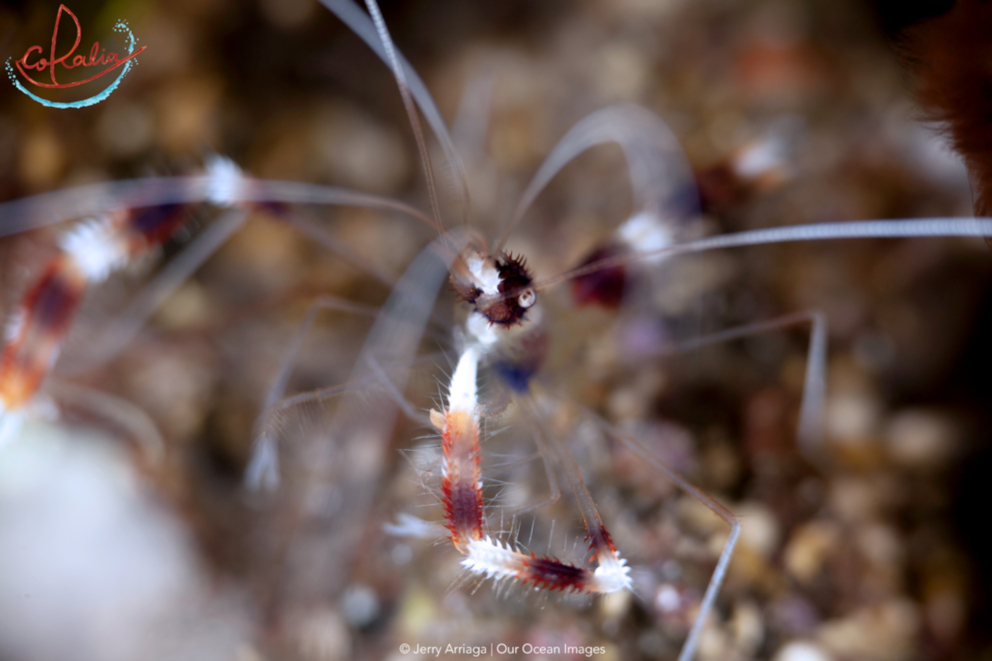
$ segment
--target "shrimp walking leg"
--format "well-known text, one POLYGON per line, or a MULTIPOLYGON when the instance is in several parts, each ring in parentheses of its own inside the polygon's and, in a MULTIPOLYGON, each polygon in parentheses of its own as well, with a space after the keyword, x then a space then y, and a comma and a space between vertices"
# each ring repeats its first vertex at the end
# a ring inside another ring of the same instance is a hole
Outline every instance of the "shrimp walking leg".
POLYGON ((820 311, 813 310, 785 315, 774 319, 754 323, 706 334, 661 350, 656 355, 668 355, 693 351, 708 346, 782 329, 801 324, 809 323, 811 327, 797 433, 800 448, 810 459, 817 460, 822 451, 823 419, 826 391, 827 331, 827 317, 820 311))
POLYGON ((375 309, 331 296, 322 296, 311 303, 301 323, 287 347, 279 368, 264 398, 262 410, 256 423, 255 437, 253 443, 251 458, 245 472, 245 484, 250 490, 263 489, 273 489, 279 486, 279 464, 277 443, 271 425, 267 424, 273 407, 284 397, 291 373, 304 340, 314 323, 319 312, 323 310, 332 310, 355 314, 373 316, 377 313, 375 309))
POLYGON ((51 379, 46 390, 61 404, 80 409, 124 433, 126 437, 136 442, 145 460, 154 463, 160 462, 164 457, 166 448, 165 443, 154 422, 145 412, 126 400, 94 389, 84 387, 56 379, 51 379))
MULTIPOLYGON (((396 419, 396 406, 382 387, 345 391, 340 398, 323 438, 311 443, 306 459, 309 477, 303 480, 294 495, 298 514, 292 517, 298 521, 289 543, 296 571, 285 583, 286 589, 312 599, 319 599, 334 593, 339 587, 350 554, 357 548, 355 541, 367 524, 367 515, 384 461, 386 445, 396 419), (326 504, 341 500, 347 501, 347 507, 333 507, 326 504), (313 525, 299 525, 308 519, 313 525)), ((417 257, 400 280, 376 319, 353 368, 350 383, 376 379, 373 362, 391 365, 391 380, 396 389, 402 391, 431 315, 434 303, 450 267, 450 255, 443 245, 461 241, 456 237, 447 236, 437 240, 417 257)))
POLYGON ((82 371, 94 368, 109 361, 128 343, 147 321, 150 316, 226 241, 242 227, 248 215, 246 211, 238 209, 227 212, 212 224, 145 286, 115 319, 104 327, 92 341, 90 350, 73 365, 71 371, 82 371))
POLYGON ((534 441, 538 448, 538 455, 542 462, 550 493, 548 497, 539 502, 525 505, 515 509, 511 512, 514 522, 521 516, 558 502, 561 496, 561 491, 557 481, 550 452, 546 445, 543 435, 536 430, 533 435, 534 441))
POLYGON ((712 608, 727 571, 741 528, 740 520, 728 509, 697 487, 690 483, 647 450, 633 438, 622 433, 600 417, 593 415, 600 428, 636 456, 673 482, 683 490, 710 510, 730 527, 730 531, 708 585, 695 620, 679 655, 679 661, 690 661, 694 656, 701 631, 712 608))

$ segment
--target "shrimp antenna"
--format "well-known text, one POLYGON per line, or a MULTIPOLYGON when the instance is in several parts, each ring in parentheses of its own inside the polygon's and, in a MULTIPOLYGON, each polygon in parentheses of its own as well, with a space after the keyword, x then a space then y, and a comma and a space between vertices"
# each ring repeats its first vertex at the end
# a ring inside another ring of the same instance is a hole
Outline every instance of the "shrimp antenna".
POLYGON ((208 159, 208 172, 200 175, 169 177, 150 177, 90 184, 48 192, 0 203, 0 238, 76 219, 107 214, 126 208, 132 209, 207 202, 226 207, 239 203, 272 203, 316 205, 343 205, 363 206, 402 213, 436 230, 440 228, 435 220, 413 207, 391 199, 341 188, 300 182, 259 179, 231 171, 225 163, 225 159, 208 159), (211 162, 220 164, 220 168, 210 166, 211 162))
POLYGON ((595 146, 613 142, 621 147, 627 162, 632 187, 634 208, 665 219, 674 234, 686 220, 697 212, 699 205, 691 168, 676 136, 663 121, 645 108, 632 104, 610 106, 596 111, 575 124, 555 146, 532 178, 498 240, 494 254, 499 254, 529 208, 549 182, 567 165, 580 154, 595 146))
POLYGON ((375 0, 366 0, 366 5, 372 18, 380 40, 386 52, 388 63, 394 75, 415 137, 422 166, 427 180, 430 203, 432 213, 439 226, 443 226, 441 219, 433 170, 419 118, 402 68, 399 63, 391 36, 375 0))
POLYGON ((391 69, 397 82, 416 140, 423 170, 427 179, 432 212, 439 225, 441 224, 434 174, 414 101, 420 108, 439 141, 446 157, 456 172, 463 223, 467 224, 467 217, 470 199, 464 170, 443 120, 423 82, 395 46, 375 0, 366 0, 371 20, 350 0, 320 0, 323 5, 336 15, 380 57, 391 69))
MULTIPOLYGON (((949 217, 937 218, 832 222, 769 228, 720 235, 669 245, 655 250, 641 251, 604 258, 583 266, 535 283, 531 289, 540 290, 605 269, 618 267, 646 259, 746 246, 791 242, 869 238, 968 237, 985 238, 992 237, 992 218, 949 217)), ((504 294, 499 298, 507 298, 513 294, 504 294)))

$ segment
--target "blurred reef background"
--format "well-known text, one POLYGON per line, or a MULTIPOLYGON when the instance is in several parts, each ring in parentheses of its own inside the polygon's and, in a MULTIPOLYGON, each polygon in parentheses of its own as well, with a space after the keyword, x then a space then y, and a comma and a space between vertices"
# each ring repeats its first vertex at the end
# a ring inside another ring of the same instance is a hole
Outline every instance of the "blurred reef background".
MULTIPOLYGON (((678 426, 680 434, 657 433, 665 456, 742 518, 745 531, 698 659, 859 660, 992 659, 992 547, 986 532, 992 459, 989 374, 992 367, 992 253, 978 240, 878 240, 786 245, 715 254, 686 269, 676 298, 698 312, 695 333, 816 308, 828 315, 830 340, 826 420, 829 469, 801 458, 794 433, 808 333, 799 328, 674 358, 635 380, 613 366, 609 347, 590 359, 581 401, 619 423, 631 419, 678 426)), ((261 399, 293 331, 312 297, 326 293, 377 307, 390 291, 279 224, 253 220, 169 300, 138 339, 110 364, 64 378, 122 396, 149 414, 168 443, 165 461, 148 465, 133 447, 71 407, 22 442, 0 451, 0 657, 7 659, 399 659, 398 644, 603 644, 601 659, 675 658, 684 629, 667 617, 661 593, 575 605, 459 585, 455 555, 428 542, 369 539, 370 551, 343 571, 350 577, 338 600, 317 604, 286 601, 279 586, 279 508, 247 498, 240 484, 261 399)), ((473 83, 490 94, 488 123, 479 143, 488 158, 468 163, 473 199, 490 230, 560 137, 579 119, 610 103, 638 103, 658 114, 678 136, 699 178, 706 228, 713 233, 809 222, 971 215, 968 174, 914 100, 914 79, 900 61, 904 29, 948 10, 946 0, 913 14, 896 2, 750 0, 386 1, 381 6, 394 40, 424 80, 450 127, 473 83), (732 171, 735 158, 762 145, 775 147, 775 165, 752 180, 732 171)), ((198 171, 208 153, 222 153, 254 176, 346 186, 427 206, 422 173, 394 81, 385 66, 337 18, 313 0, 74 0, 86 47, 123 17, 147 51, 108 100, 82 110, 45 109, 4 82, 0 96, 0 201, 97 181, 198 171)), ((569 266, 629 209, 619 153, 602 148, 580 158, 543 195, 521 245, 544 277, 569 266)), ((430 237, 422 228, 349 208, 332 213, 334 233, 377 266, 398 276, 430 237)), ((296 391, 344 381, 368 324, 331 317, 317 325, 293 378, 296 391)), ((24 0, 0 6, 0 54, 14 58, 51 35, 56 3, 24 0)), ((7 315, 53 235, 44 229, 0 242, 0 300, 7 315)), ((90 299, 57 371, 86 353, 86 329, 120 308, 156 265, 147 263, 90 299)), ((401 450, 425 430, 405 422, 396 436, 376 523, 390 519, 421 490, 401 450)), ((703 550, 727 534, 679 510, 703 550)), ((656 530, 626 524, 617 544, 650 549, 656 530)), ((655 492, 619 481, 614 491, 643 505, 655 492)), ((163 251, 170 258, 210 218, 208 213, 163 251)))

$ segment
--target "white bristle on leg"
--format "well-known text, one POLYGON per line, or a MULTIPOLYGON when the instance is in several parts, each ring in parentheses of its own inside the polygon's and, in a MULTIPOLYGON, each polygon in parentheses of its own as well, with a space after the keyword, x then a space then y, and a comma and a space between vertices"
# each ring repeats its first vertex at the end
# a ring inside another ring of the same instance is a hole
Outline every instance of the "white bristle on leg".
POLYGON ((91 283, 99 283, 106 279, 110 274, 126 265, 130 255, 128 246, 110 217, 103 216, 85 220, 63 233, 59 240, 59 247, 74 260, 91 283))
MULTIPOLYGON (((656 214, 649 212, 642 212, 632 216, 625 221, 617 231, 618 238, 633 250, 640 252, 648 252, 662 249, 674 244, 674 239, 671 230, 656 214)), ((660 261, 660 259, 649 259, 648 261, 660 261)))
POLYGON ((481 539, 471 541, 468 545, 467 552, 460 564, 472 573, 482 575, 487 579, 518 579, 528 557, 514 551, 508 546, 496 539, 487 536, 481 539))
POLYGON ((214 154, 206 159, 206 173, 209 178, 207 194, 208 201, 222 207, 229 207, 233 206, 242 200, 244 196, 245 178, 241 169, 229 158, 214 154))
POLYGON ((625 560, 615 553, 611 557, 599 560, 599 566, 593 571, 594 583, 599 593, 612 593, 632 589, 632 580, 630 574, 630 568, 625 560))

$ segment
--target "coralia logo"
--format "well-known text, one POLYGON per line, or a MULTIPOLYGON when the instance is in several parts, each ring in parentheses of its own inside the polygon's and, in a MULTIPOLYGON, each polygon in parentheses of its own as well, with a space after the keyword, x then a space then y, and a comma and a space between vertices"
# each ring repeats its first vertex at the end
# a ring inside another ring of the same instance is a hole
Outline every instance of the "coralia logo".
POLYGON ((42 105, 54 108, 80 108, 93 105, 107 98, 118 86, 132 65, 137 62, 133 59, 147 47, 135 49, 136 39, 124 21, 119 21, 113 26, 114 31, 125 34, 127 42, 127 55, 122 58, 115 52, 100 48, 99 42, 94 42, 88 55, 74 54, 82 38, 80 20, 64 5, 60 5, 55 21, 49 57, 45 58, 42 46, 36 45, 29 47, 22 57, 12 64, 9 58, 6 63, 7 72, 16 88, 42 105), (15 72, 15 66, 27 84, 43 89, 66 89, 90 83, 119 68, 120 72, 111 84, 95 95, 77 101, 61 102, 44 98, 26 88, 15 72), (75 39, 71 48, 62 55, 56 55, 56 44, 63 13, 67 14, 75 25, 75 39), (56 76, 57 64, 69 71, 83 66, 84 71, 92 67, 95 73, 82 80, 59 83, 56 76), (48 70, 52 83, 42 82, 38 79, 48 70))

